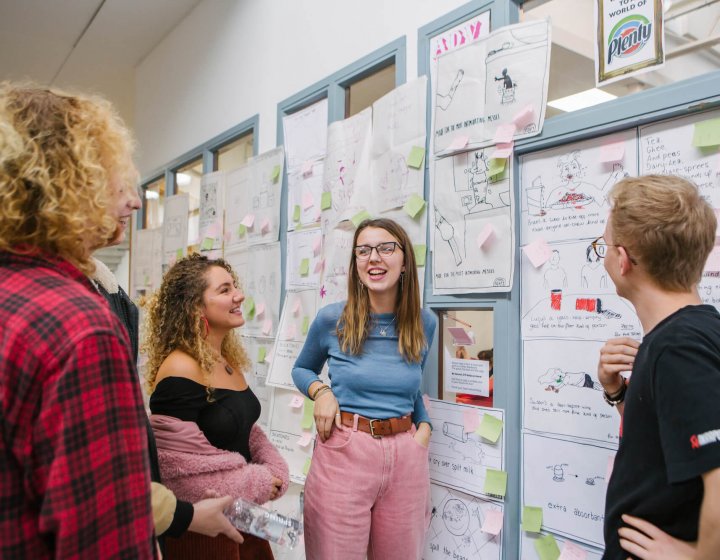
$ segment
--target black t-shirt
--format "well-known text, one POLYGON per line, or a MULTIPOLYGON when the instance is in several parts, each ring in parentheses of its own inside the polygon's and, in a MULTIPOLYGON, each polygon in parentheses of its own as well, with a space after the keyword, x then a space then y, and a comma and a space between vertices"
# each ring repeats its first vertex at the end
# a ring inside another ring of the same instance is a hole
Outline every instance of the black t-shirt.
POLYGON ((260 402, 249 387, 244 390, 221 389, 217 388, 213 389, 213 401, 208 403, 206 386, 189 379, 178 377, 167 377, 158 383, 150 399, 151 413, 175 417, 181 420, 195 422, 211 444, 216 448, 241 453, 249 464, 252 459, 249 447, 249 438, 252 427, 259 417, 261 410, 260 402))
POLYGON ((617 530, 624 525, 620 516, 627 513, 642 518, 656 525, 673 536, 686 541, 697 540, 700 508, 703 497, 702 474, 720 466, 720 315, 711 305, 686 306, 659 323, 644 339, 638 351, 626 396, 623 421, 623 433, 607 492, 605 524, 605 560, 626 559, 631 555, 620 548, 617 530))

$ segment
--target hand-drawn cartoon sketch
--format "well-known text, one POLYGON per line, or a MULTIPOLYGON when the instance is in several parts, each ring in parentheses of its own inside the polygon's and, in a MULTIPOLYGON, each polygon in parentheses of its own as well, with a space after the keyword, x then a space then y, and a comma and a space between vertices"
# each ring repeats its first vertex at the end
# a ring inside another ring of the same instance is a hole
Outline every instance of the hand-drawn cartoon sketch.
POLYGON ((451 103, 455 95, 455 93, 464 75, 464 69, 459 69, 447 93, 443 94, 439 92, 436 93, 436 99, 437 107, 443 110, 447 110, 451 103))
POLYGON ((467 434, 464 430, 464 426, 444 421, 442 431, 444 435, 455 440, 465 443, 468 439, 467 434))
POLYGON ((553 210, 570 209, 582 209, 594 204, 603 208, 607 203, 606 195, 610 188, 627 174, 620 163, 614 164, 611 172, 602 186, 598 187, 584 180, 587 168, 583 163, 580 149, 561 156, 557 162, 561 184, 551 191, 545 202, 545 207, 553 210))
POLYGON ((483 532, 482 528, 487 517, 492 513, 504 511, 502 505, 470 496, 464 493, 433 484, 431 484, 431 502, 432 510, 425 547, 422 557, 426 560, 432 560, 452 558, 476 558, 484 560, 500 560, 502 552, 502 540, 499 535, 483 532))
POLYGON ((564 268, 559 267, 560 259, 560 255, 558 250, 553 250, 549 262, 550 267, 545 270, 544 277, 543 286, 548 289, 555 290, 567 288, 568 284, 567 274, 564 268))
POLYGON ((560 389, 566 386, 593 389, 598 391, 602 391, 602 386, 588 374, 584 372, 570 372, 564 371, 559 368, 550 368, 537 379, 539 383, 546 386, 545 390, 559 393, 560 389))
POLYGON ((464 460, 477 465, 483 465, 483 461, 485 457, 485 450, 480 441, 474 438, 467 438, 463 445, 455 441, 450 442, 448 448, 455 452, 464 460))
MULTIPOLYGON (((566 474, 564 468, 570 466, 566 463, 561 464, 549 465, 545 468, 552 470, 553 474, 553 481, 558 482, 564 482, 566 474)), ((578 475, 568 473, 568 476, 572 476, 577 477, 578 475)))
POLYGON ((600 256, 595 252, 591 242, 586 249, 586 259, 587 263, 581 268, 581 286, 584 288, 594 289, 592 288, 603 289, 608 288, 608 281, 607 272, 602 264, 600 256))
POLYGON ((454 227, 441 215, 437 208, 435 208, 435 226, 438 230, 443 241, 448 243, 454 257, 456 266, 458 266, 462 263, 462 259, 455 235, 454 227))
POLYGON ((507 68, 503 68, 501 72, 501 76, 496 76, 493 80, 503 82, 498 89, 498 93, 500 94, 500 102, 503 104, 511 103, 515 101, 515 93, 517 85, 508 74, 507 68))

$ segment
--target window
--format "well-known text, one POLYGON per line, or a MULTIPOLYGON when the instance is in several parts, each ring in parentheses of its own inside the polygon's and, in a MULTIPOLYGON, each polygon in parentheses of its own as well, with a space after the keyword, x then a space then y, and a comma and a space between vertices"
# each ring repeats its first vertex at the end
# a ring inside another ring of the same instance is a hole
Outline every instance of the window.
POLYGON ((218 149, 215 153, 215 162, 214 171, 226 171, 236 169, 244 164, 253 156, 254 142, 254 134, 250 132, 218 149))
POLYGON ((163 220, 163 204, 166 194, 165 181, 164 176, 154 181, 143 186, 143 196, 144 212, 142 225, 144 229, 153 229, 162 226, 163 220))
POLYGON ((396 88, 396 68, 394 62, 346 86, 345 91, 345 118, 352 116, 371 106, 373 102, 380 98, 391 91, 396 88))
POLYGON ((203 171, 203 167, 202 156, 175 170, 176 194, 188 193, 189 197, 189 201, 188 252, 193 252, 199 244, 199 214, 200 188, 203 171))

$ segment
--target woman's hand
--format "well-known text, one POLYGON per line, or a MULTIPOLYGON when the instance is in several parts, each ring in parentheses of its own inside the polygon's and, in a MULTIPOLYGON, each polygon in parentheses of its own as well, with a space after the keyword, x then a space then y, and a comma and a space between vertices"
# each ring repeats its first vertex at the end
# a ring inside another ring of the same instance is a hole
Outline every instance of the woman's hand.
POLYGON ((413 437, 417 443, 428 449, 431 435, 431 430, 430 425, 426 422, 421 422, 418 427, 416 432, 413 437))
POLYGON ((270 495, 270 500, 274 500, 278 498, 281 489, 283 484, 281 480, 275 477, 273 477, 271 482, 272 488, 270 495))
POLYGON ((322 442, 325 442, 330 436, 332 428, 334 423, 337 428, 341 427, 341 420, 338 402, 331 390, 325 390, 315 399, 314 412, 314 416, 317 432, 322 442))
POLYGON ((621 516, 624 522, 634 528, 624 527, 618 529, 621 547, 628 552, 643 560, 688 560, 694 558, 695 545, 675 538, 666 533, 648 521, 625 514, 621 516))

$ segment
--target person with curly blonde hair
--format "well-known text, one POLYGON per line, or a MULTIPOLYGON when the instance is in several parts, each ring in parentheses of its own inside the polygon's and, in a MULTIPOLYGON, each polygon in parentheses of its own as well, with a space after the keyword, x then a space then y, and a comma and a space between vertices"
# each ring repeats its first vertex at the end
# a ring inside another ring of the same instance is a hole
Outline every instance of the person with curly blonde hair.
POLYGON ((135 188, 136 173, 131 161, 132 144, 127 131, 109 103, 101 99, 3 83, 0 87, 0 388, 0 415, 3 435, 0 439, 0 558, 154 558, 154 550, 145 413, 127 333, 88 278, 94 269, 91 252, 121 236, 127 226, 127 216, 118 203, 124 191, 135 188))
MULTIPOLYGON (((243 374, 250 369, 250 361, 234 330, 245 323, 241 305, 245 298, 235 274, 227 262, 192 253, 173 265, 167 272, 158 291, 145 302, 146 316, 143 350, 149 358, 145 375, 150 397, 151 421, 156 437, 162 479, 180 499, 195 501, 209 491, 237 496, 259 504, 280 497, 288 487, 288 466, 256 423, 260 415, 260 402, 249 387, 243 374)), ((213 539, 189 533, 179 539, 167 539, 168 555, 174 558, 213 558, 229 557, 239 547, 223 536, 213 539)), ((272 558, 268 542, 244 534, 245 543, 239 545, 240 557, 272 558)))

